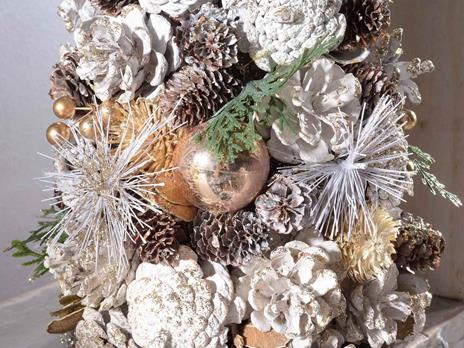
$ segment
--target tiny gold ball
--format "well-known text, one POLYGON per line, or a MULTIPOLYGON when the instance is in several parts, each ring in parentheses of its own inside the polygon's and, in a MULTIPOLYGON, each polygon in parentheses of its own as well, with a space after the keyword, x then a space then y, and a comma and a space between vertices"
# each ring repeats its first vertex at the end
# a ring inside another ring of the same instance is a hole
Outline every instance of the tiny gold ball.
POLYGON ((417 116, 414 111, 408 109, 404 110, 403 119, 404 123, 405 121, 404 128, 406 130, 410 130, 414 128, 416 126, 417 122, 417 116))
POLYGON ((107 123, 110 122, 119 120, 122 116, 122 112, 121 112, 119 104, 111 100, 109 100, 104 102, 100 105, 98 109, 100 113, 102 118, 103 126, 106 126, 107 123))
POLYGON ((73 99, 67 96, 63 96, 65 97, 61 97, 54 102, 53 106, 53 110, 55 114, 58 118, 65 119, 70 119, 74 117, 76 110, 76 105, 73 99))
POLYGON ((410 172, 414 172, 415 170, 415 166, 413 161, 408 161, 406 165, 406 169, 410 172))
POLYGON ((93 118, 91 117, 86 116, 79 121, 79 130, 80 132, 85 138, 90 139, 94 139, 95 137, 93 118))
POLYGON ((65 140, 70 140, 71 134, 70 127, 65 124, 61 122, 57 122, 52 124, 47 128, 46 135, 47 141, 52 145, 56 145, 64 141, 65 140))

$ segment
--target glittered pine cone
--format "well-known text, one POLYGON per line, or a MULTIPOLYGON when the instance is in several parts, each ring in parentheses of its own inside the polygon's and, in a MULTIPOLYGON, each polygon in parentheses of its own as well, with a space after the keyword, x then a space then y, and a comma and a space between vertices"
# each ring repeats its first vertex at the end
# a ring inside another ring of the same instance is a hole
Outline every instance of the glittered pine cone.
POLYGON ((176 38, 180 48, 184 52, 185 60, 188 64, 206 65, 209 69, 216 70, 230 67, 238 62, 238 48, 237 44, 238 40, 230 20, 228 20, 226 11, 211 4, 205 4, 195 13, 189 16, 177 29, 176 38))
POLYGON ((97 8, 109 14, 117 15, 121 12, 122 8, 128 5, 138 3, 138 0, 91 0, 92 5, 93 5, 97 8))
POLYGON ((182 228, 179 222, 172 216, 168 214, 162 214, 151 211, 148 211, 140 217, 141 222, 137 224, 139 232, 143 239, 139 238, 140 247, 140 255, 143 262, 153 263, 156 264, 162 261, 170 261, 176 254, 179 245, 175 234, 180 233, 182 228))
POLYGON ((390 77, 383 69, 382 65, 373 63, 362 63, 345 66, 345 70, 347 73, 351 73, 358 79, 361 84, 362 90, 361 103, 366 105, 366 115, 370 115, 370 114, 383 96, 389 96, 395 103, 401 100, 401 96, 399 90, 399 81, 394 76, 390 77))
POLYGON ((395 243, 396 255, 394 255, 394 259, 399 268, 408 268, 414 270, 434 270, 438 268, 440 264, 441 258, 445 245, 445 241, 441 233, 433 228, 430 224, 425 222, 421 217, 415 216, 409 213, 403 212, 401 218, 401 225, 398 237, 395 243))
POLYGON ((272 184, 268 190, 263 194, 257 197, 255 203, 257 215, 262 222, 272 230, 282 234, 289 234, 296 233, 308 225, 309 212, 311 208, 312 200, 310 196, 310 188, 304 184, 299 184, 284 176, 277 175, 271 180, 272 184))
POLYGON ((75 102, 77 106, 84 106, 93 102, 93 92, 89 84, 79 77, 76 71, 79 59, 78 53, 73 47, 63 46, 62 49, 61 58, 59 62, 53 66, 50 77, 51 87, 49 93, 50 97, 54 100, 64 96, 71 97, 75 102))
POLYGON ((342 43, 339 47, 340 49, 349 50, 357 48, 365 48, 375 43, 380 36, 389 28, 391 21, 390 0, 344 0, 340 12, 345 15, 347 22, 347 26, 344 39, 342 43))
POLYGON ((188 66, 188 64, 172 75, 170 79, 166 82, 165 88, 160 97, 160 106, 164 115, 170 115, 172 112, 176 116, 174 122, 177 124, 186 124, 190 126, 194 126, 207 120, 226 103, 238 94, 243 86, 242 82, 231 74, 227 69, 221 69, 213 71, 207 68, 202 68, 198 66, 188 66))
POLYGON ((220 263, 226 265, 239 266, 246 262, 254 256, 259 256, 269 248, 270 236, 268 230, 264 227, 256 216, 251 212, 243 211, 239 211, 235 213, 228 213, 215 216, 207 211, 201 211, 194 220, 192 238, 192 245, 196 252, 201 258, 220 263))

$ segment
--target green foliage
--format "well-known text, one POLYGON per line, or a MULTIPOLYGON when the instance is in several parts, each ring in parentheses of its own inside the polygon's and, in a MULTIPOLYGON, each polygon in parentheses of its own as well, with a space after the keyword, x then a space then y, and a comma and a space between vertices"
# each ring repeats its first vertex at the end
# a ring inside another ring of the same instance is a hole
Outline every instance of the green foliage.
POLYGON ((462 206, 462 203, 458 196, 446 190, 445 185, 438 180, 435 175, 431 174, 429 171, 431 167, 435 162, 434 158, 429 154, 423 151, 419 148, 414 146, 409 146, 409 150, 414 156, 412 159, 417 172, 421 176, 422 182, 429 189, 431 193, 435 195, 438 193, 444 198, 448 200, 453 204, 458 207, 462 206))
MULTIPOLYGON (((29 260, 21 264, 25 266, 35 266, 32 275, 32 279, 38 278, 47 273, 48 269, 44 266, 44 262, 46 255, 46 242, 56 234, 55 228, 62 219, 62 215, 53 208, 42 210, 42 218, 38 223, 38 229, 31 231, 28 238, 24 240, 13 240, 10 246, 4 251, 13 251, 12 256, 19 258, 29 258, 29 260)), ((60 242, 64 242, 66 236, 64 235, 60 238, 60 242)))
POLYGON ((197 140, 205 142, 207 148, 215 154, 221 162, 233 162, 242 151, 254 151, 257 142, 261 137, 255 128, 254 113, 269 115, 269 109, 274 107, 281 111, 278 117, 285 117, 282 108, 275 96, 296 72, 330 51, 338 42, 337 38, 331 37, 324 39, 312 49, 306 49, 299 59, 289 66, 280 66, 261 80, 249 82, 239 95, 229 102, 214 115, 205 128, 199 135, 197 140), (264 107, 262 101, 270 97, 270 105, 264 107))

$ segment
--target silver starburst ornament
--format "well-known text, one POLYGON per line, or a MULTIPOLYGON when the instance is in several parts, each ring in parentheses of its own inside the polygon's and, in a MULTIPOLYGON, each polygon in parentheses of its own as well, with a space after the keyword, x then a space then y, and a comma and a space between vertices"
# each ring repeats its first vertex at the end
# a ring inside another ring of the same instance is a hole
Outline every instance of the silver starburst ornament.
POLYGON ((311 222, 316 228, 331 239, 340 234, 349 238, 353 230, 354 225, 360 218, 362 214, 366 232, 372 231, 374 225, 369 209, 370 205, 375 203, 366 198, 366 189, 371 186, 384 194, 395 198, 402 202, 404 193, 409 191, 412 184, 411 173, 406 168, 408 154, 406 137, 399 122, 401 115, 398 105, 394 105, 390 99, 384 97, 380 101, 370 117, 366 121, 362 115, 360 122, 350 130, 349 135, 347 150, 336 157, 333 161, 324 163, 304 164, 297 167, 284 168, 282 172, 297 182, 303 182, 309 185, 316 194, 315 204, 312 209, 311 222), (404 168, 392 167, 385 164, 398 162, 405 163, 404 168))
MULTIPOLYGON (((108 130, 109 126, 103 119, 103 115, 97 110, 94 116, 94 136, 90 139, 85 138, 76 126, 71 126, 73 141, 62 141, 55 147, 58 157, 68 165, 64 168, 60 165, 56 171, 46 173, 41 180, 49 186, 44 191, 54 191, 57 187, 60 194, 54 203, 63 204, 64 207, 60 213, 64 216, 58 225, 50 232, 49 237, 52 244, 58 242, 63 235, 67 235, 66 243, 76 242, 81 251, 89 247, 96 248, 96 256, 103 252, 108 255, 105 259, 123 269, 128 263, 124 242, 132 240, 139 234, 137 227, 145 224, 138 217, 138 213, 150 210, 160 212, 158 208, 145 202, 141 197, 155 187, 163 185, 153 179, 158 173, 142 173, 140 169, 151 159, 144 149, 150 148, 151 143, 157 141, 153 134, 167 123, 169 119, 163 123, 155 122, 150 117, 137 135, 123 131, 121 145, 117 146, 112 145, 108 130), (125 138, 132 140, 126 142, 125 138)), ((130 111, 127 122, 132 122, 130 111)))

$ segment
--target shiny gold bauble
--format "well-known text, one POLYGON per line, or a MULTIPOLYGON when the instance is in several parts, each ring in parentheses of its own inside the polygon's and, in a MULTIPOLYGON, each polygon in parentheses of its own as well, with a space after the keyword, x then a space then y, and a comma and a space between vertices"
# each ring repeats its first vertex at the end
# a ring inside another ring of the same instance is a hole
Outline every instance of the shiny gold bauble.
POLYGON ((413 161, 408 161, 406 165, 406 167, 407 171, 411 172, 415 172, 416 168, 415 169, 415 165, 413 161))
POLYGON ((255 152, 243 152, 233 163, 227 164, 219 162, 214 154, 207 150, 204 144, 196 142, 195 134, 201 129, 201 125, 185 136, 177 145, 174 154, 174 163, 183 180, 183 191, 187 200, 197 207, 206 209, 216 214, 235 211, 246 206, 255 198, 267 181, 270 168, 270 161, 268 151, 263 141, 257 142, 255 152))
POLYGON ((417 122, 417 116, 414 111, 407 109, 405 109, 403 115, 403 122, 405 122, 404 127, 405 130, 410 130, 414 128, 416 126, 417 122))
POLYGON ((111 100, 109 100, 104 102, 98 107, 98 111, 100 114, 104 128, 108 123, 108 122, 112 123, 121 122, 122 119, 124 119, 123 110, 121 105, 111 100))
POLYGON ((52 124, 48 127, 48 128, 46 132, 46 137, 48 142, 52 145, 56 145, 64 141, 65 140, 70 140, 71 134, 70 127, 65 124, 61 122, 57 122, 52 124))
POLYGON ((53 106, 53 110, 55 114, 58 118, 65 119, 69 119, 73 118, 76 112, 76 106, 75 101, 71 98, 67 96, 64 96, 59 98, 54 102, 53 106))
POLYGON ((87 115, 80 119, 78 125, 80 134, 86 138, 89 139, 94 139, 95 137, 94 122, 92 115, 87 115))

